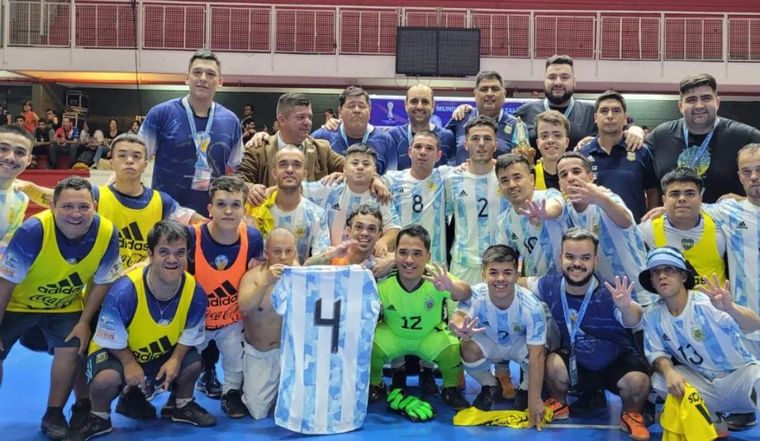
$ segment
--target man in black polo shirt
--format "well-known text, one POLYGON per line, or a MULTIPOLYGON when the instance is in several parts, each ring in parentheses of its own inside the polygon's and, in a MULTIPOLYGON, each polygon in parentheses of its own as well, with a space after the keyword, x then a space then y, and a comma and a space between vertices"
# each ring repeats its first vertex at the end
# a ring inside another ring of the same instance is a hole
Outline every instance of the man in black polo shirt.
POLYGON ((679 84, 680 96, 678 107, 684 118, 663 123, 656 127, 647 137, 647 142, 654 156, 658 180, 677 166, 695 169, 704 179, 705 189, 702 202, 713 203, 723 195, 731 193, 743 195, 744 191, 737 175, 737 151, 747 144, 760 142, 760 131, 750 126, 717 115, 720 102, 715 78, 708 74, 687 75, 679 84))

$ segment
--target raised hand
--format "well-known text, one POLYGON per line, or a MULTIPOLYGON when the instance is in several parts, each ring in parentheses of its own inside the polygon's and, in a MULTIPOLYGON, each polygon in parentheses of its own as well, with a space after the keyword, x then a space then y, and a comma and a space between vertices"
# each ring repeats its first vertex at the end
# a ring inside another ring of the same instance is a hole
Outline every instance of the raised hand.
POLYGON ((627 276, 623 276, 622 282, 620 276, 615 276, 615 284, 614 288, 609 282, 605 282, 605 286, 612 296, 612 298, 618 309, 623 310, 627 309, 632 304, 632 291, 634 287, 634 282, 628 282, 627 276))
POLYGON ((720 281, 717 275, 713 273, 712 278, 704 277, 703 279, 704 283, 698 286, 697 289, 708 296, 716 309, 727 312, 733 308, 733 301, 730 290, 730 283, 727 279, 721 287, 720 281))
POLYGON ((453 287, 453 283, 447 272, 446 268, 436 263, 426 265, 427 273, 421 277, 433 283, 437 290, 442 291, 451 291, 453 287))
POLYGON ((486 328, 477 326, 479 321, 477 317, 473 318, 466 316, 462 320, 461 325, 458 325, 453 321, 450 322, 449 327, 452 332, 459 337, 465 340, 469 340, 476 334, 485 332, 486 328))
POLYGON ((539 225, 547 218, 546 211, 546 201, 545 199, 540 202, 526 201, 527 209, 519 208, 519 213, 524 216, 528 217, 529 221, 534 225, 539 225))

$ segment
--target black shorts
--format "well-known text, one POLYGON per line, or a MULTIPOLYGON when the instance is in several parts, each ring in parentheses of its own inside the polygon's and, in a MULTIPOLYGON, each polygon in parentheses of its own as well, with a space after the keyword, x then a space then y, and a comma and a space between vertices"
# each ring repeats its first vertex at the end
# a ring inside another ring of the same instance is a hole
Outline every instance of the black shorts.
MULTIPOLYGON (((111 369, 118 371, 122 379, 122 384, 124 380, 123 364, 112 354, 106 349, 101 349, 88 356, 86 368, 86 372, 88 383, 101 371, 111 369)), ((171 350, 159 358, 145 363, 139 363, 142 368, 147 380, 160 385, 161 381, 155 379, 161 367, 171 356, 171 350)), ((194 362, 200 362, 201 357, 196 348, 190 348, 182 361, 179 372, 183 371, 194 362)))
POLYGON ((68 342, 64 341, 79 320, 82 312, 51 313, 23 312, 6 311, 0 326, 0 339, 5 350, 0 352, 0 360, 4 360, 15 343, 30 330, 37 328, 37 334, 42 336, 44 340, 37 342, 40 346, 44 345, 47 351, 51 351, 55 348, 62 347, 79 347, 79 338, 74 338, 68 342))
MULTIPOLYGON (((54 348, 48 347, 44 334, 42 330, 41 326, 37 325, 29 329, 19 340, 20 344, 30 350, 36 352, 46 352, 52 355, 54 351, 54 348)), ((90 322, 90 329, 91 335, 95 335, 99 315, 99 311, 95 314, 95 318, 90 322)))
MULTIPOLYGON (((641 372, 649 376, 650 374, 648 365, 644 357, 637 352, 628 352, 621 355, 609 364, 606 368, 596 371, 587 369, 578 364, 578 383, 572 388, 578 393, 590 392, 603 389, 607 390, 619 396, 619 390, 617 384, 621 378, 630 372, 641 372)), ((560 356, 568 369, 568 377, 569 375, 569 352, 560 350, 555 352, 560 356)))

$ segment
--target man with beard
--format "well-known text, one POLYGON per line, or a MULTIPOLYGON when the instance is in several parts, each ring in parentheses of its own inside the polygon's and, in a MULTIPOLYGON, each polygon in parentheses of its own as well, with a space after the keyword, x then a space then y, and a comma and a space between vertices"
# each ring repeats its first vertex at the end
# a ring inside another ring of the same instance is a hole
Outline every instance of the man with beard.
POLYGON ((454 157, 456 150, 456 142, 453 134, 450 130, 434 125, 430 120, 435 108, 433 91, 429 86, 422 84, 417 84, 408 89, 405 100, 405 107, 409 120, 407 124, 393 128, 389 133, 393 141, 397 158, 397 170, 405 170, 411 168, 411 160, 408 152, 415 134, 421 131, 433 131, 439 138, 441 151, 443 152, 438 164, 446 164, 449 157, 454 157))
POLYGON ((703 197, 704 203, 712 203, 722 196, 730 193, 743 194, 743 189, 739 179, 732 178, 737 169, 737 151, 747 144, 760 142, 760 130, 739 122, 717 116, 720 102, 715 78, 708 74, 687 75, 679 84, 680 96, 678 107, 683 116, 682 119, 662 123, 649 134, 647 140, 655 159, 657 177, 661 179, 668 172, 677 166, 695 169, 704 180, 705 191, 703 197))
MULTIPOLYGON (((594 106, 590 103, 577 100, 573 97, 576 86, 576 82, 574 74, 574 60, 566 55, 555 55, 546 60, 544 80, 545 99, 530 102, 523 105, 514 112, 513 117, 520 117, 527 127, 531 144, 536 146, 536 119, 537 115, 548 110, 555 110, 563 114, 570 122, 569 138, 571 147, 575 147, 584 138, 596 135, 597 128, 594 122, 594 106)), ((644 136, 643 132, 639 127, 630 126, 626 136, 626 141, 629 146, 636 147, 640 146, 644 136)))
POLYGON ((646 361, 634 345, 632 328, 640 321, 641 308, 629 298, 634 284, 628 284, 627 277, 617 278, 614 285, 598 280, 594 275, 597 258, 598 238, 594 234, 580 228, 572 228, 563 235, 561 253, 561 272, 553 271, 544 276, 527 278, 526 285, 546 303, 560 330, 561 342, 560 349, 547 356, 545 378, 550 397, 547 403, 554 411, 554 419, 567 419, 571 413, 567 405, 567 393, 570 386, 576 391, 582 393, 603 388, 621 396, 622 404, 620 426, 633 440, 646 441, 649 436, 641 411, 646 400, 650 385, 646 361))

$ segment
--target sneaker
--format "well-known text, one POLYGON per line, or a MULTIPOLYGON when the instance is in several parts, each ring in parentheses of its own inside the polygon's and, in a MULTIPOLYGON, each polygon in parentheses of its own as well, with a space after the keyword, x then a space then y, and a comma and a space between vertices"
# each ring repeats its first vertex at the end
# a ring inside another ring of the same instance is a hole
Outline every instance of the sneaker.
POLYGON ((90 414, 91 407, 91 403, 90 399, 86 398, 75 402, 71 407, 71 415, 69 420, 69 424, 70 430, 78 429, 84 426, 87 421, 90 414))
POLYGON ((164 406, 161 408, 160 415, 162 419, 171 419, 173 413, 176 408, 176 396, 172 392, 166 402, 164 406))
POLYGON ((89 413, 85 422, 80 428, 71 430, 65 439, 65 441, 85 441, 98 436, 106 434, 112 431, 112 426, 110 418, 104 419, 89 413))
POLYGON ((750 413, 737 413, 727 414, 723 415, 728 429, 730 431, 742 431, 747 430, 756 425, 757 424, 755 411, 750 413))
POLYGON ((607 402, 605 392, 602 390, 597 390, 581 393, 578 399, 572 405, 574 411, 588 412, 607 408, 607 402))
POLYGON ((436 384, 433 370, 429 368, 421 368, 418 379, 419 379, 419 386, 421 390, 423 395, 433 395, 438 393, 439 391, 437 384, 436 384))
POLYGON ((514 409, 519 410, 523 410, 528 409, 528 390, 519 389, 515 392, 514 403, 514 409))
POLYGON ((441 400, 446 404, 458 411, 466 408, 470 407, 470 403, 463 397, 461 393, 456 386, 452 387, 445 387, 441 389, 441 400))
POLYGON ((713 421, 713 425, 716 431, 717 438, 722 439, 727 438, 730 436, 727 423, 725 419, 722 415, 717 415, 717 421, 713 421))
POLYGON ((391 390, 396 389, 406 389, 407 374, 404 368, 396 368, 392 369, 391 376, 392 379, 391 384, 391 390))
POLYGON ((147 420, 156 418, 156 408, 146 400, 145 396, 139 387, 129 387, 124 393, 120 395, 116 405, 115 412, 133 419, 143 420, 147 420))
POLYGON ((621 414, 620 423, 620 428, 629 435, 630 438, 636 441, 647 441, 651 438, 647 428, 644 423, 644 418, 641 413, 628 411, 621 414))
POLYGON ((209 368, 211 369, 207 369, 202 372, 196 384, 196 390, 197 390, 205 394, 212 399, 220 399, 222 394, 222 387, 216 375, 216 371, 214 367, 209 368))
POLYGON ((151 381, 141 387, 141 389, 147 401, 151 401, 157 396, 162 393, 166 392, 161 385, 156 385, 151 381))
POLYGON ((553 412, 553 416, 552 421, 557 420, 565 420, 569 418, 570 414, 570 409, 566 403, 563 403, 558 400, 554 398, 550 398, 544 401, 544 405, 550 408, 553 412))
POLYGON ((248 411, 242 400, 241 392, 235 389, 231 389, 221 397, 221 409, 231 418, 242 418, 248 415, 248 411))
POLYGON ((171 420, 174 422, 188 423, 200 427, 208 427, 216 425, 216 418, 210 414, 194 400, 193 400, 182 407, 175 407, 171 415, 171 420))
POLYGON ((491 386, 485 385, 481 387, 481 391, 476 397, 472 404, 474 407, 483 411, 488 411, 492 409, 493 405, 497 398, 501 396, 501 391, 500 386, 497 381, 497 385, 491 386))
POLYGON ((368 397, 369 397, 368 401, 371 403, 383 400, 387 397, 388 393, 384 383, 381 383, 377 385, 370 385, 368 397))
POLYGON ((55 409, 50 409, 46 412, 41 421, 41 429, 43 433, 53 440, 62 440, 68 434, 69 426, 61 408, 57 408, 55 409))
POLYGON ((496 371, 495 376, 500 384, 502 397, 507 400, 515 399, 516 395, 516 391, 508 371, 496 371))

